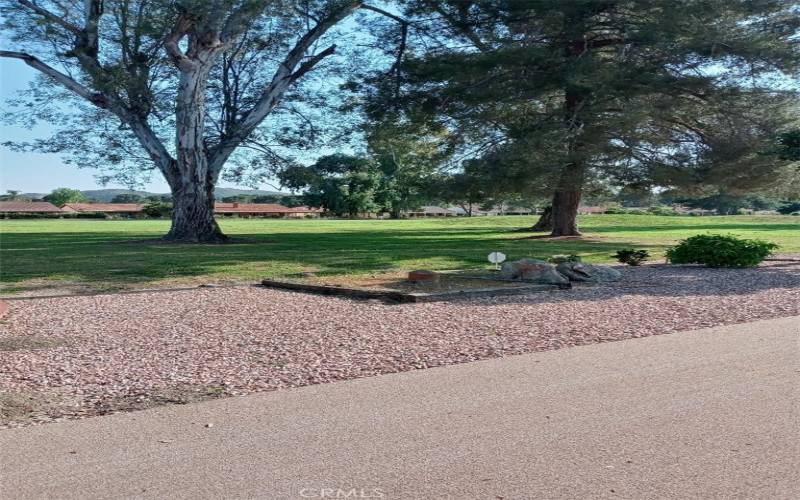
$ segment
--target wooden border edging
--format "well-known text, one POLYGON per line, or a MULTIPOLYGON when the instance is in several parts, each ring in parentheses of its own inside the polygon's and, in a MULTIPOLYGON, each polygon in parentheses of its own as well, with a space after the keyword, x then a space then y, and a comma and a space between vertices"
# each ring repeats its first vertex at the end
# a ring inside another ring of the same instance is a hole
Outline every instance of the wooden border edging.
POLYGON ((2 319, 7 314, 9 310, 8 303, 4 300, 0 299, 0 319, 2 319))
POLYGON ((389 290, 379 290, 364 288, 353 288, 303 283, 269 279, 265 279, 260 283, 265 287, 302 292, 336 296, 341 296, 359 299, 377 299, 395 303, 414 303, 427 302, 457 298, 478 297, 522 294, 537 291, 546 291, 572 288, 567 285, 531 284, 511 288, 505 287, 486 288, 429 293, 421 292, 401 292, 389 290))

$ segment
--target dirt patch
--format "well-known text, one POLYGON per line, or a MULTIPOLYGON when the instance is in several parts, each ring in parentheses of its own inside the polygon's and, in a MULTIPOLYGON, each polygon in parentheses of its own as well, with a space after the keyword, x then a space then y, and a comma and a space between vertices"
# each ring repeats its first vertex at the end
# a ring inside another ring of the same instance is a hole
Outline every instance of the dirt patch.
POLYGON ((62 339, 44 337, 30 336, 11 336, 7 337, 0 337, 0 352, 5 351, 30 350, 33 349, 45 349, 64 346, 67 343, 62 339))
POLYGON ((104 414, 117 412, 142 410, 168 404, 187 404, 219 398, 226 395, 225 387, 217 386, 198 387, 194 386, 178 386, 160 389, 156 389, 139 394, 118 396, 95 406, 95 414, 104 414))
POLYGON ((118 290, 121 287, 115 286, 101 286, 77 281, 63 280, 53 280, 31 279, 12 284, 0 285, 0 296, 6 298, 30 297, 45 296, 66 296, 96 293, 103 291, 109 292, 118 290))
POLYGON ((23 425, 35 422, 46 422, 58 417, 68 405, 64 404, 62 399, 58 397, 47 397, 40 393, 18 392, 0 392, 0 426, 10 426, 23 425))

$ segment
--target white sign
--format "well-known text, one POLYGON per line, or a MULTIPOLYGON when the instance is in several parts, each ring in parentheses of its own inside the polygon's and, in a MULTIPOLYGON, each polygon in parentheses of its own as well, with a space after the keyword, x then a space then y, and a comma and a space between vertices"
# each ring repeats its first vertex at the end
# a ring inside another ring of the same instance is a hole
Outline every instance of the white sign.
POLYGON ((488 259, 490 263, 495 264, 495 268, 497 269, 499 268, 499 264, 505 261, 506 259, 506 255, 500 252, 493 252, 488 255, 488 259))

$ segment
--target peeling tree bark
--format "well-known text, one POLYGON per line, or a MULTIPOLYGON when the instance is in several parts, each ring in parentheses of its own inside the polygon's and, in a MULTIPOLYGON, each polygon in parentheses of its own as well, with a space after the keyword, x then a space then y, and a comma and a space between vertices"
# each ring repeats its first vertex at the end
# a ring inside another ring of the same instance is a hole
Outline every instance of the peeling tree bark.
POLYGON ((172 226, 165 239, 173 241, 215 243, 227 240, 213 217, 216 176, 210 171, 207 152, 204 142, 205 96, 210 65, 207 61, 212 60, 215 50, 212 48, 205 51, 204 57, 191 64, 183 64, 179 66, 181 73, 178 89, 176 107, 176 157, 173 168, 177 173, 170 184, 173 199, 172 226))

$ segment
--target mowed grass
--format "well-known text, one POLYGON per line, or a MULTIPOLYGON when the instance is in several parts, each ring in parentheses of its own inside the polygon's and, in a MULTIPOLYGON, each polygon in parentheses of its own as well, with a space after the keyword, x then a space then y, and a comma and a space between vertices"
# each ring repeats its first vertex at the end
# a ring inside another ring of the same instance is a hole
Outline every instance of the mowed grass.
POLYGON ((581 217, 580 224, 585 235, 580 239, 528 238, 529 234, 513 231, 534 224, 535 217, 495 217, 401 220, 308 220, 230 219, 219 221, 224 231, 239 241, 224 245, 170 245, 152 241, 168 231, 169 221, 27 220, 0 220, 0 276, 4 293, 11 294, 45 288, 79 286, 93 291, 213 282, 254 282, 262 278, 283 276, 311 270, 323 275, 366 274, 419 268, 444 269, 485 267, 487 253, 500 250, 513 259, 575 253, 590 262, 612 262, 611 254, 623 247, 647 248, 656 257, 661 257, 665 249, 680 239, 699 233, 721 233, 768 240, 779 244, 781 253, 800 253, 800 217, 784 216, 669 217, 632 215, 597 215, 581 217))

